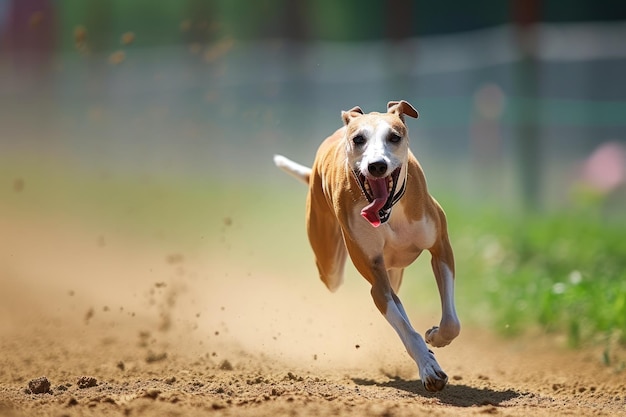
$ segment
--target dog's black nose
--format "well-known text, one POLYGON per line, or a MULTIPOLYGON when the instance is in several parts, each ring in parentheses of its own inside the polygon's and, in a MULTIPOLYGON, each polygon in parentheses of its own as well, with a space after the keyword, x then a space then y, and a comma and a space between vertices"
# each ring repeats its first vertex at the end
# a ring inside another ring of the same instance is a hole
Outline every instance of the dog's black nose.
POLYGON ((375 161, 377 162, 373 162, 368 165, 368 170, 371 175, 375 177, 380 177, 384 176, 387 170, 387 163, 384 161, 375 161))

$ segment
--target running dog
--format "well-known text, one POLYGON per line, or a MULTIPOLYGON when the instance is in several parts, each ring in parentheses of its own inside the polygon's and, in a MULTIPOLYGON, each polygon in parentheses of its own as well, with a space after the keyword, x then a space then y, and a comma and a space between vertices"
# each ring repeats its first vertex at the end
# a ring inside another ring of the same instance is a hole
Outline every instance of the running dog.
POLYGON ((447 346, 461 332, 454 302, 454 258, 447 232, 447 224, 444 211, 428 191, 424 172, 409 147, 409 138, 404 116, 418 118, 418 113, 412 105, 405 101, 390 101, 386 113, 371 112, 365 115, 359 106, 341 113, 344 125, 322 142, 311 169, 279 155, 274 156, 275 165, 309 186, 306 207, 306 221, 308 237, 315 256, 320 277, 330 291, 334 291, 342 284, 346 259, 349 255, 356 268, 371 285, 371 295, 376 306, 400 337, 408 353, 418 365, 421 381, 427 391, 440 391, 445 387, 448 378, 425 343, 437 347, 447 346), (442 315, 439 325, 428 330, 423 338, 412 326, 397 293, 405 270, 424 250, 428 250, 432 257, 431 263, 441 299, 442 315))

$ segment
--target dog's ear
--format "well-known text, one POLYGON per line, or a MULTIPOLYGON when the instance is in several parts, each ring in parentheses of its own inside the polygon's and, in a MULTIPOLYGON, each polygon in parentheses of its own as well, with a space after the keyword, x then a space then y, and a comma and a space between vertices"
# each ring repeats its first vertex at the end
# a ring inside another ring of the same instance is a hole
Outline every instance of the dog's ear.
POLYGON ((342 111, 341 114, 343 120, 345 125, 349 125, 347 124, 353 119, 362 115, 363 115, 363 111, 359 106, 355 106, 355 107, 347 111, 342 111))
POLYGON ((388 113, 397 114, 404 122, 404 115, 407 115, 413 118, 418 118, 419 114, 415 108, 409 103, 406 101, 402 100, 400 101, 390 101, 387 106, 388 110, 388 113))

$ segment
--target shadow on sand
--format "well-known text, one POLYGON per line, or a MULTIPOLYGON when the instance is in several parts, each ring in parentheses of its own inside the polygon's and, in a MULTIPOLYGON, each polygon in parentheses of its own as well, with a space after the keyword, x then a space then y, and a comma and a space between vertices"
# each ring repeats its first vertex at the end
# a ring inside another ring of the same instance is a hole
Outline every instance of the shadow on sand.
POLYGON ((353 378, 353 380, 357 385, 387 387, 405 391, 420 396, 430 398, 436 398, 443 403, 460 407, 483 406, 489 405, 498 406, 505 401, 524 396, 524 393, 508 389, 501 391, 485 388, 478 388, 465 385, 460 385, 448 384, 443 391, 436 393, 427 392, 420 380, 408 380, 394 376, 390 381, 384 382, 379 382, 367 379, 353 378))

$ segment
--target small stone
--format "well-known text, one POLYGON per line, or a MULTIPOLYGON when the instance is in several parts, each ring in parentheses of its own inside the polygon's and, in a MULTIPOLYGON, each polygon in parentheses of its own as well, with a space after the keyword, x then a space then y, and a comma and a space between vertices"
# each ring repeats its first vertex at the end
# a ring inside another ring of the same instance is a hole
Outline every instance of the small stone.
POLYGON ((141 396, 145 398, 156 399, 161 393, 161 391, 157 389, 149 389, 141 396))
POLYGON ((83 376, 78 379, 77 384, 77 385, 79 389, 84 389, 97 386, 98 384, 97 379, 93 377, 85 376, 83 376))
POLYGON ((44 376, 31 380, 28 384, 28 389, 34 394, 40 394, 51 393, 50 389, 51 385, 48 379, 44 376))
POLYGON ((212 409, 215 410, 220 410, 226 408, 226 407, 227 406, 222 403, 218 402, 214 402, 212 405, 212 409))

